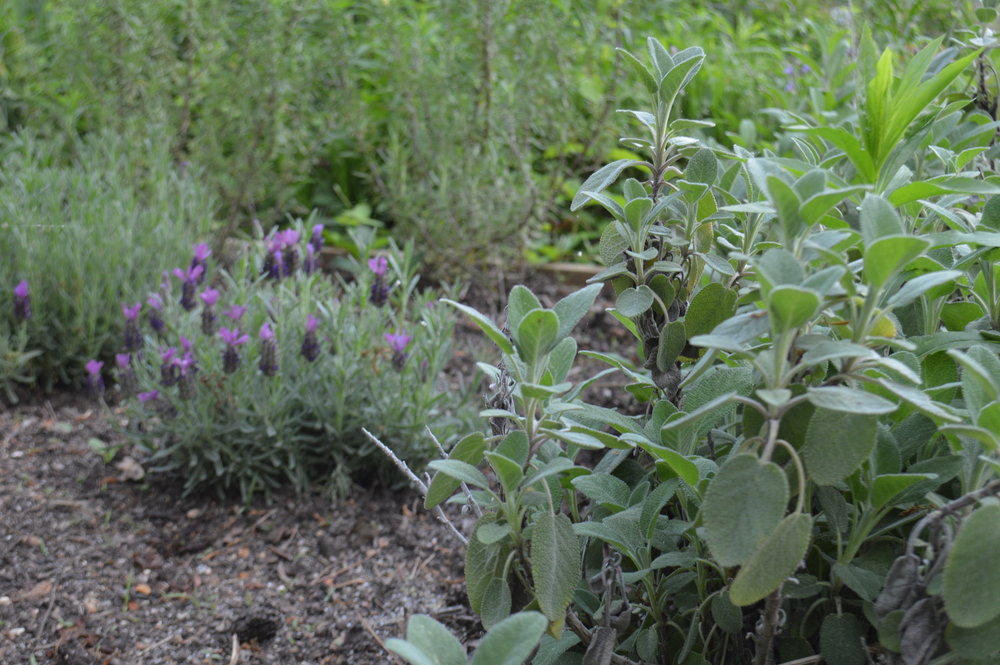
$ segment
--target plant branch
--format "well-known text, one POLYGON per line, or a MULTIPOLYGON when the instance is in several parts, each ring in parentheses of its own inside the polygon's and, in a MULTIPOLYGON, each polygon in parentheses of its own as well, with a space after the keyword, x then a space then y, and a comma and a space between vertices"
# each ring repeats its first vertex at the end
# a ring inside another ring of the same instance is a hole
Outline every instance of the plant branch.
POLYGON ((753 665, 772 665, 774 661, 772 644, 776 635, 782 598, 781 586, 766 598, 764 611, 763 622, 758 631, 756 643, 757 647, 753 665))
MULTIPOLYGON (((420 491, 422 495, 426 498, 428 490, 428 485, 423 482, 409 467, 404 461, 397 457, 393 451, 376 437, 364 428, 362 428, 362 432, 385 454, 389 457, 392 462, 413 482, 420 491)), ((447 525, 456 536, 464 545, 468 545, 468 538, 457 529, 453 522, 449 519, 440 506, 436 506, 434 512, 439 520, 447 525)))

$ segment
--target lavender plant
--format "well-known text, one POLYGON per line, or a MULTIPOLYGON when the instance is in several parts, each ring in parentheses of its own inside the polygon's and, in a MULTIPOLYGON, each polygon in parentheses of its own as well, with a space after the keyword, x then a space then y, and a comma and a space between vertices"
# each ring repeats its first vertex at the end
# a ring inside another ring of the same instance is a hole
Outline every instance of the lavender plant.
MULTIPOLYGON (((454 318, 448 309, 435 304, 435 294, 402 288, 418 280, 414 267, 394 257, 380 257, 384 270, 369 270, 364 255, 353 261, 358 270, 351 280, 333 280, 309 262, 319 249, 316 231, 307 238, 296 228, 270 234, 227 270, 218 269, 204 250, 188 266, 171 271, 177 279, 147 299, 148 314, 143 349, 117 370, 118 385, 129 396, 130 439, 150 452, 157 470, 182 473, 185 492, 202 486, 238 492, 246 501, 286 484, 302 492, 318 486, 342 496, 354 481, 396 483, 398 479, 360 432, 362 424, 378 423, 378 432, 417 460, 430 458, 432 450, 417 435, 431 423, 447 438, 463 417, 463 395, 442 385, 441 372, 450 355, 454 318), (379 281, 390 296, 384 305, 371 303, 372 286, 379 281)), ((142 320, 137 305, 124 308, 130 322, 142 320)))
POLYGON ((128 322, 120 314, 123 302, 133 306, 159 280, 147 270, 161 261, 178 261, 187 256, 195 238, 207 234, 216 202, 192 171, 178 172, 169 154, 167 141, 163 136, 133 145, 118 135, 98 133, 72 142, 45 140, 24 134, 6 138, 0 162, 0 286, 0 344, 18 350, 15 362, 6 350, 4 364, 12 363, 19 378, 47 390, 58 384, 79 387, 86 377, 84 362, 95 357, 108 362, 122 346, 121 332, 128 322), (59 163, 65 152, 71 155, 75 163, 70 168, 59 163))

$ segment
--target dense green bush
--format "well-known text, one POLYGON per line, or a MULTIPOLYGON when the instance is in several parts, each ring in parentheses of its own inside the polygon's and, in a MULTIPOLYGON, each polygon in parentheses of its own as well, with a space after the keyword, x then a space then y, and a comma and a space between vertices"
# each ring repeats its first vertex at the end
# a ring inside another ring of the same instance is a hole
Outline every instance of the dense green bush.
MULTIPOLYGON (((172 2, 69 0, 57 3, 8 2, 0 10, 0 130, 26 128, 44 136, 111 130, 141 139, 146 121, 168 126, 172 158, 198 167, 215 190, 229 231, 258 216, 268 224, 318 209, 332 228, 341 212, 366 203, 396 237, 418 239, 438 272, 467 271, 485 256, 483 246, 514 254, 526 240, 540 257, 553 258, 597 244, 591 216, 571 219, 562 213, 579 176, 604 161, 627 155, 613 145, 615 99, 627 106, 642 94, 639 82, 623 77, 611 43, 635 50, 637 35, 654 34, 669 44, 711 40, 716 56, 679 103, 688 117, 712 117, 717 124, 704 135, 729 146, 731 135, 746 146, 775 143, 780 119, 760 111, 768 106, 794 111, 837 112, 854 97, 853 52, 863 25, 871 25, 880 44, 914 44, 928 24, 956 30, 972 24, 970 2, 885 3, 825 4, 806 2, 678 3, 625 3, 615 0, 508 2, 349 2, 337 0, 219 2, 215 0, 172 2)), ((794 145, 786 139, 775 147, 784 153, 794 145)))
MULTIPOLYGON (((799 136, 796 157, 755 156, 744 149, 710 149, 685 133, 701 123, 676 117, 678 97, 707 58, 700 47, 671 53, 651 38, 645 58, 624 53, 648 94, 644 108, 629 112, 639 126, 630 141, 640 158, 612 161, 585 180, 572 205, 599 204, 612 218, 600 240, 605 270, 591 281, 610 283, 618 297, 611 312, 635 337, 639 363, 612 353, 583 352, 624 375, 627 390, 647 409, 635 417, 582 400, 585 385, 566 380, 578 349, 571 333, 601 287, 596 283, 547 308, 523 285, 510 290, 504 329, 471 307, 451 303, 474 320, 503 353, 489 410, 490 434, 470 433, 435 468, 424 502, 431 509, 447 499, 472 505, 480 517, 466 544, 466 581, 470 603, 487 628, 498 629, 512 612, 539 611, 549 620, 549 635, 538 639, 533 665, 810 662, 927 664, 996 662, 1000 656, 998 580, 983 573, 1000 567, 1000 298, 1000 181, 989 160, 997 124, 967 99, 936 101, 978 61, 979 49, 939 52, 943 41, 935 39, 897 68, 891 49, 879 53, 863 39, 860 68, 872 73, 857 115, 835 125, 800 117, 786 130, 799 136), (608 194, 622 178, 620 196, 608 194)), ((391 648, 415 665, 428 662, 426 618, 391 648)), ((474 663, 507 662, 477 654, 474 663)), ((458 649, 443 662, 465 662, 458 649)))
MULTIPOLYGON (((15 371, 25 383, 35 381, 47 389, 58 383, 77 385, 87 358, 110 358, 118 347, 121 324, 120 303, 139 297, 160 280, 148 267, 187 256, 195 239, 209 232, 216 200, 194 171, 178 169, 170 158, 165 139, 137 142, 109 131, 96 133, 78 142, 38 138, 26 133, 15 135, 0 143, 0 306, 0 336, 14 335, 14 345, 37 354, 15 371), (23 279, 29 283, 33 314, 28 321, 16 320, 11 290, 23 279)), ((7 374, 4 365, 0 365, 0 384, 14 376, 7 374)))
POLYGON ((353 263, 354 280, 336 282, 316 269, 321 226, 311 232, 297 225, 296 230, 272 233, 228 270, 216 272, 204 246, 196 248, 195 258, 172 269, 169 283, 125 308, 129 325, 113 373, 96 368, 93 385, 106 374, 114 375, 129 404, 128 440, 150 451, 156 470, 182 473, 185 491, 202 488, 239 492, 245 502, 285 484, 301 492, 319 485, 337 497, 345 494, 354 482, 397 482, 394 473, 360 431, 366 424, 418 461, 436 453, 423 428, 433 424, 446 445, 465 415, 463 391, 442 384, 441 372, 451 355, 454 314, 435 302, 435 293, 417 290, 418 277, 412 249, 353 263))

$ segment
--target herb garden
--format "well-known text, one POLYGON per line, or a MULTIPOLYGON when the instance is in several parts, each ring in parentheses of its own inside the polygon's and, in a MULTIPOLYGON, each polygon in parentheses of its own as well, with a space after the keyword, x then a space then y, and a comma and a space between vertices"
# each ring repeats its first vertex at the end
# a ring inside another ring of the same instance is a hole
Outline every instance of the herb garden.
POLYGON ((73 2, 17 2, 0 9, 0 445, 0 661, 34 663, 409 663, 413 665, 808 665, 969 665, 1000 662, 1000 230, 998 12, 995 2, 830 4, 767 1, 642 8, 618 1, 512 3, 320 2, 73 2), (595 265, 584 285, 567 282, 565 263, 595 265))

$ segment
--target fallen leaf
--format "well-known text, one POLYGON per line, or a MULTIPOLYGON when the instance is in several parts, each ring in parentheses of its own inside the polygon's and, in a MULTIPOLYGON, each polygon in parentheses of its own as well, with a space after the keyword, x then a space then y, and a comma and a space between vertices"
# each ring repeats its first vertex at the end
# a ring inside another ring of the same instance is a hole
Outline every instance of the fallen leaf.
POLYGON ((145 472, 143 468, 135 459, 130 456, 126 456, 114 465, 122 473, 122 477, 126 480, 136 481, 140 480, 145 476, 145 472))
POLYGON ((151 587, 147 584, 141 583, 135 585, 134 589, 138 594, 145 595, 149 595, 151 592, 151 587))
POLYGON ((127 606, 130 611, 137 611, 139 608, 139 604, 138 602, 133 600, 134 601, 129 601, 127 606))
POLYGON ((33 600, 47 596, 53 590, 53 583, 49 580, 45 580, 38 583, 29 591, 22 596, 22 600, 33 600))
POLYGON ((250 555, 250 551, 248 547, 242 547, 238 549, 237 553, 240 558, 246 558, 250 555))

